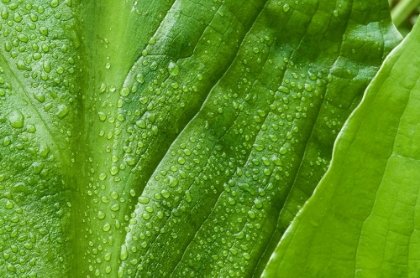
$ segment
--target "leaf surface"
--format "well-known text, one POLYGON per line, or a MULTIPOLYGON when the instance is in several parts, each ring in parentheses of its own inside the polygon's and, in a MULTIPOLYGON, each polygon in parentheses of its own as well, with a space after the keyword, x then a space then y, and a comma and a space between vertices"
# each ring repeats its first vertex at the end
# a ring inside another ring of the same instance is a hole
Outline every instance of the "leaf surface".
POLYGON ((384 57, 400 38, 390 21, 387 1, 219 1, 114 1, 33 1, 3 0, 0 4, 0 194, 0 273, 10 277, 89 277, 98 276, 121 277, 181 277, 252 276, 260 273, 283 232, 322 176, 330 159, 333 142, 344 121, 359 101, 364 89, 376 72, 384 57))
POLYGON ((418 277, 420 253, 419 248, 420 236, 418 231, 420 209, 418 204, 420 171, 420 147, 418 143, 420 139, 419 119, 420 89, 419 79, 420 73, 420 27, 418 23, 405 40, 389 55, 378 73, 369 86, 362 102, 346 123, 337 140, 330 168, 310 199, 288 229, 270 260, 265 271, 265 276, 270 277, 418 277))

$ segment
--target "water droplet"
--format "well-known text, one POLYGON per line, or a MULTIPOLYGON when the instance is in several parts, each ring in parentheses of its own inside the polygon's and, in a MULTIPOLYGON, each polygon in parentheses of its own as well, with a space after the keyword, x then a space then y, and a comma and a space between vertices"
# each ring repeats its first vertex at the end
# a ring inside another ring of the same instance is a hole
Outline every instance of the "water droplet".
POLYGON ((307 92, 311 92, 313 89, 313 87, 309 84, 305 83, 305 89, 307 92))
POLYGON ((19 34, 18 37, 18 38, 20 41, 25 43, 29 41, 27 40, 29 40, 27 36, 23 34, 19 34))
POLYGON ((54 8, 58 6, 59 5, 59 1, 57 0, 52 0, 50 4, 52 8, 53 7, 54 8))
POLYGON ((43 67, 44 71, 48 73, 51 72, 51 63, 48 61, 44 61, 43 63, 43 67))
POLYGON ((186 200, 189 204, 192 200, 191 194, 189 190, 186 190, 185 192, 186 200))
POLYGON ((129 155, 125 157, 124 160, 128 165, 133 166, 135 165, 137 161, 136 160, 135 158, 129 155))
POLYGON ((3 146, 7 146, 10 145, 11 141, 10 137, 6 136, 3 141, 3 146))
POLYGON ((178 163, 182 165, 185 164, 185 159, 183 157, 179 157, 177 160, 178 163))
POLYGON ((153 36, 151 39, 150 37, 149 43, 150 45, 154 45, 156 42, 156 40, 153 36))
POLYGON ((290 5, 288 4, 284 4, 283 7, 283 11, 287 13, 290 9, 290 5))
POLYGON ((121 246, 120 259, 123 261, 127 259, 128 255, 127 246, 124 244, 121 246))
POLYGON ((161 193, 164 198, 169 198, 170 196, 170 192, 164 189, 160 191, 162 192, 161 193))
POLYGON ((18 23, 22 21, 23 18, 19 13, 15 13, 14 16, 14 18, 13 18, 15 22, 19 22, 18 23))
POLYGON ((137 82, 140 82, 138 83, 143 84, 145 81, 144 76, 141 74, 137 74, 136 77, 137 82))
POLYGON ((9 15, 9 14, 8 10, 4 8, 1 13, 1 17, 5 20, 7 20, 9 15))
POLYGON ((144 218, 142 219, 149 220, 151 218, 150 214, 147 212, 143 212, 142 217, 144 218))
POLYGON ((105 217, 105 213, 101 211, 98 211, 98 218, 100 219, 104 219, 105 217))
POLYGON ((69 108, 64 104, 59 104, 61 105, 58 105, 57 113, 56 115, 61 119, 65 117, 69 112, 69 108))
POLYGON ((34 162, 33 164, 32 162, 33 172, 35 174, 40 174, 44 167, 44 165, 42 163, 38 162, 34 162))
POLYGON ((118 193, 114 191, 113 190, 110 194, 111 198, 113 198, 115 201, 118 197, 118 193))
POLYGON ((176 177, 171 176, 167 177, 169 178, 169 186, 172 187, 176 187, 174 186, 178 185, 178 179, 174 178, 176 177))
POLYGON ((259 209, 263 207, 263 204, 261 200, 259 199, 255 199, 254 201, 255 207, 259 209))
POLYGON ((109 223, 107 223, 109 222, 105 223, 103 227, 103 231, 107 232, 108 231, 109 231, 111 227, 109 223))
POLYGON ((276 156, 273 156, 272 159, 273 163, 277 166, 281 166, 282 164, 281 160, 276 156))
POLYGON ((290 90, 286 87, 284 86, 280 86, 278 89, 279 91, 284 93, 289 94, 290 92, 290 90))
POLYGON ((33 97, 41 103, 43 103, 45 100, 45 95, 41 92, 34 92, 33 96, 35 96, 33 97))
POLYGON ((9 120, 12 127, 15 128, 22 128, 24 124, 24 118, 23 114, 19 111, 18 110, 14 110, 9 116, 9 120))
POLYGON ((142 204, 148 204, 150 201, 151 200, 147 197, 141 196, 138 198, 138 202, 142 204))
POLYGON ((115 176, 119 171, 118 167, 114 165, 114 166, 111 167, 110 172, 112 176, 115 176))
POLYGON ((120 95, 123 96, 128 96, 130 92, 130 90, 126 87, 122 88, 122 90, 120 91, 120 95))
POLYGON ((118 274, 117 272, 118 278, 122 278, 124 275, 124 269, 120 266, 118 270, 118 274))
POLYGON ((113 211, 118 211, 120 207, 119 204, 115 204, 113 205, 109 208, 113 211))
POLYGON ((104 260, 107 261, 109 261, 111 259, 112 253, 106 253, 104 256, 104 260))
POLYGON ((264 150, 265 146, 264 148, 264 145, 255 143, 253 146, 255 150, 260 151, 264 150))
POLYGON ((154 61, 154 62, 151 63, 150 67, 152 70, 156 70, 158 66, 158 63, 154 61))
POLYGON ((314 226, 316 227, 319 226, 319 222, 318 222, 315 220, 311 220, 310 223, 314 226))
POLYGON ((11 209, 15 206, 14 205, 10 200, 7 200, 6 203, 6 207, 7 209, 11 209))
POLYGON ((36 127, 33 125, 27 125, 27 131, 30 133, 34 133, 36 131, 36 127))
POLYGON ((177 64, 175 62, 171 61, 168 66, 168 70, 170 74, 170 75, 175 76, 177 76, 179 73, 179 68, 177 64))
POLYGON ((286 147, 282 147, 280 150, 280 154, 286 154, 288 150, 287 149, 286 147))
POLYGON ((40 27, 39 30, 40 33, 45 36, 48 36, 48 28, 44 27, 40 27))

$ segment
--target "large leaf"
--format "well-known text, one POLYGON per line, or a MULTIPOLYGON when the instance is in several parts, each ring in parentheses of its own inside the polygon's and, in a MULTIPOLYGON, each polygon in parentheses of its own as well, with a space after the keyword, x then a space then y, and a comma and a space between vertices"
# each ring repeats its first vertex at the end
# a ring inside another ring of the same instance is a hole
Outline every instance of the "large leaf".
POLYGON ((260 273, 283 232, 322 176, 331 156, 332 144, 343 122, 360 100, 363 91, 386 55, 400 38, 390 23, 387 0, 355 1, 268 1, 254 0, 206 1, 160 0, 116 1, 2 0, 0 7, 0 166, 0 274, 7 277, 91 277, 95 276, 124 277, 184 277, 249 276, 260 273))
POLYGON ((420 24, 417 24, 412 32, 390 55, 369 87, 361 104, 347 122, 336 143, 331 167, 311 198, 290 226, 269 262, 265 274, 270 277, 418 277, 420 266, 419 201, 420 161, 420 106, 420 24))

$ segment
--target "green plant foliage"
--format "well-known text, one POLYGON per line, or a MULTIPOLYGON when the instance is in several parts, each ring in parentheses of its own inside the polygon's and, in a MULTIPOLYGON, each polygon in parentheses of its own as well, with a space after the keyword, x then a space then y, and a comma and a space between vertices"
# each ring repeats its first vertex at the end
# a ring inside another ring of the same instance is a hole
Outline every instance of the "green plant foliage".
POLYGON ((419 122, 420 114, 419 110, 420 92, 419 76, 420 72, 420 27, 418 23, 405 40, 391 53, 370 85, 362 102, 349 119, 336 142, 331 166, 304 209, 297 216, 274 253, 265 273, 267 277, 418 277, 419 266, 420 253, 419 249, 420 235, 418 229, 420 208, 418 202, 420 173, 419 122))
POLYGON ((379 68, 384 58, 399 41, 400 36, 391 23, 387 0, 353 1, 306 0, 297 1, 263 0, 190 1, 180 0, 105 0, 101 1, 55 0, 0 0, 0 277, 246 277, 260 275, 284 231, 313 191, 329 164, 333 143, 344 122, 359 102, 366 87, 379 68))

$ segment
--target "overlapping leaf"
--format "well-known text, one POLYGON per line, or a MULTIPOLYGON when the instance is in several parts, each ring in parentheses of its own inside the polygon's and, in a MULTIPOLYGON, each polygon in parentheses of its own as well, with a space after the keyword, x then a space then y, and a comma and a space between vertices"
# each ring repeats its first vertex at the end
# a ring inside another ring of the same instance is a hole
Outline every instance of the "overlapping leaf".
POLYGON ((295 219, 271 258, 265 273, 269 277, 417 277, 419 272, 419 211, 420 149, 419 145, 420 55, 420 26, 418 23, 405 40, 390 54, 378 74, 371 83, 361 104, 347 122, 336 143, 331 167, 311 198, 295 219))

